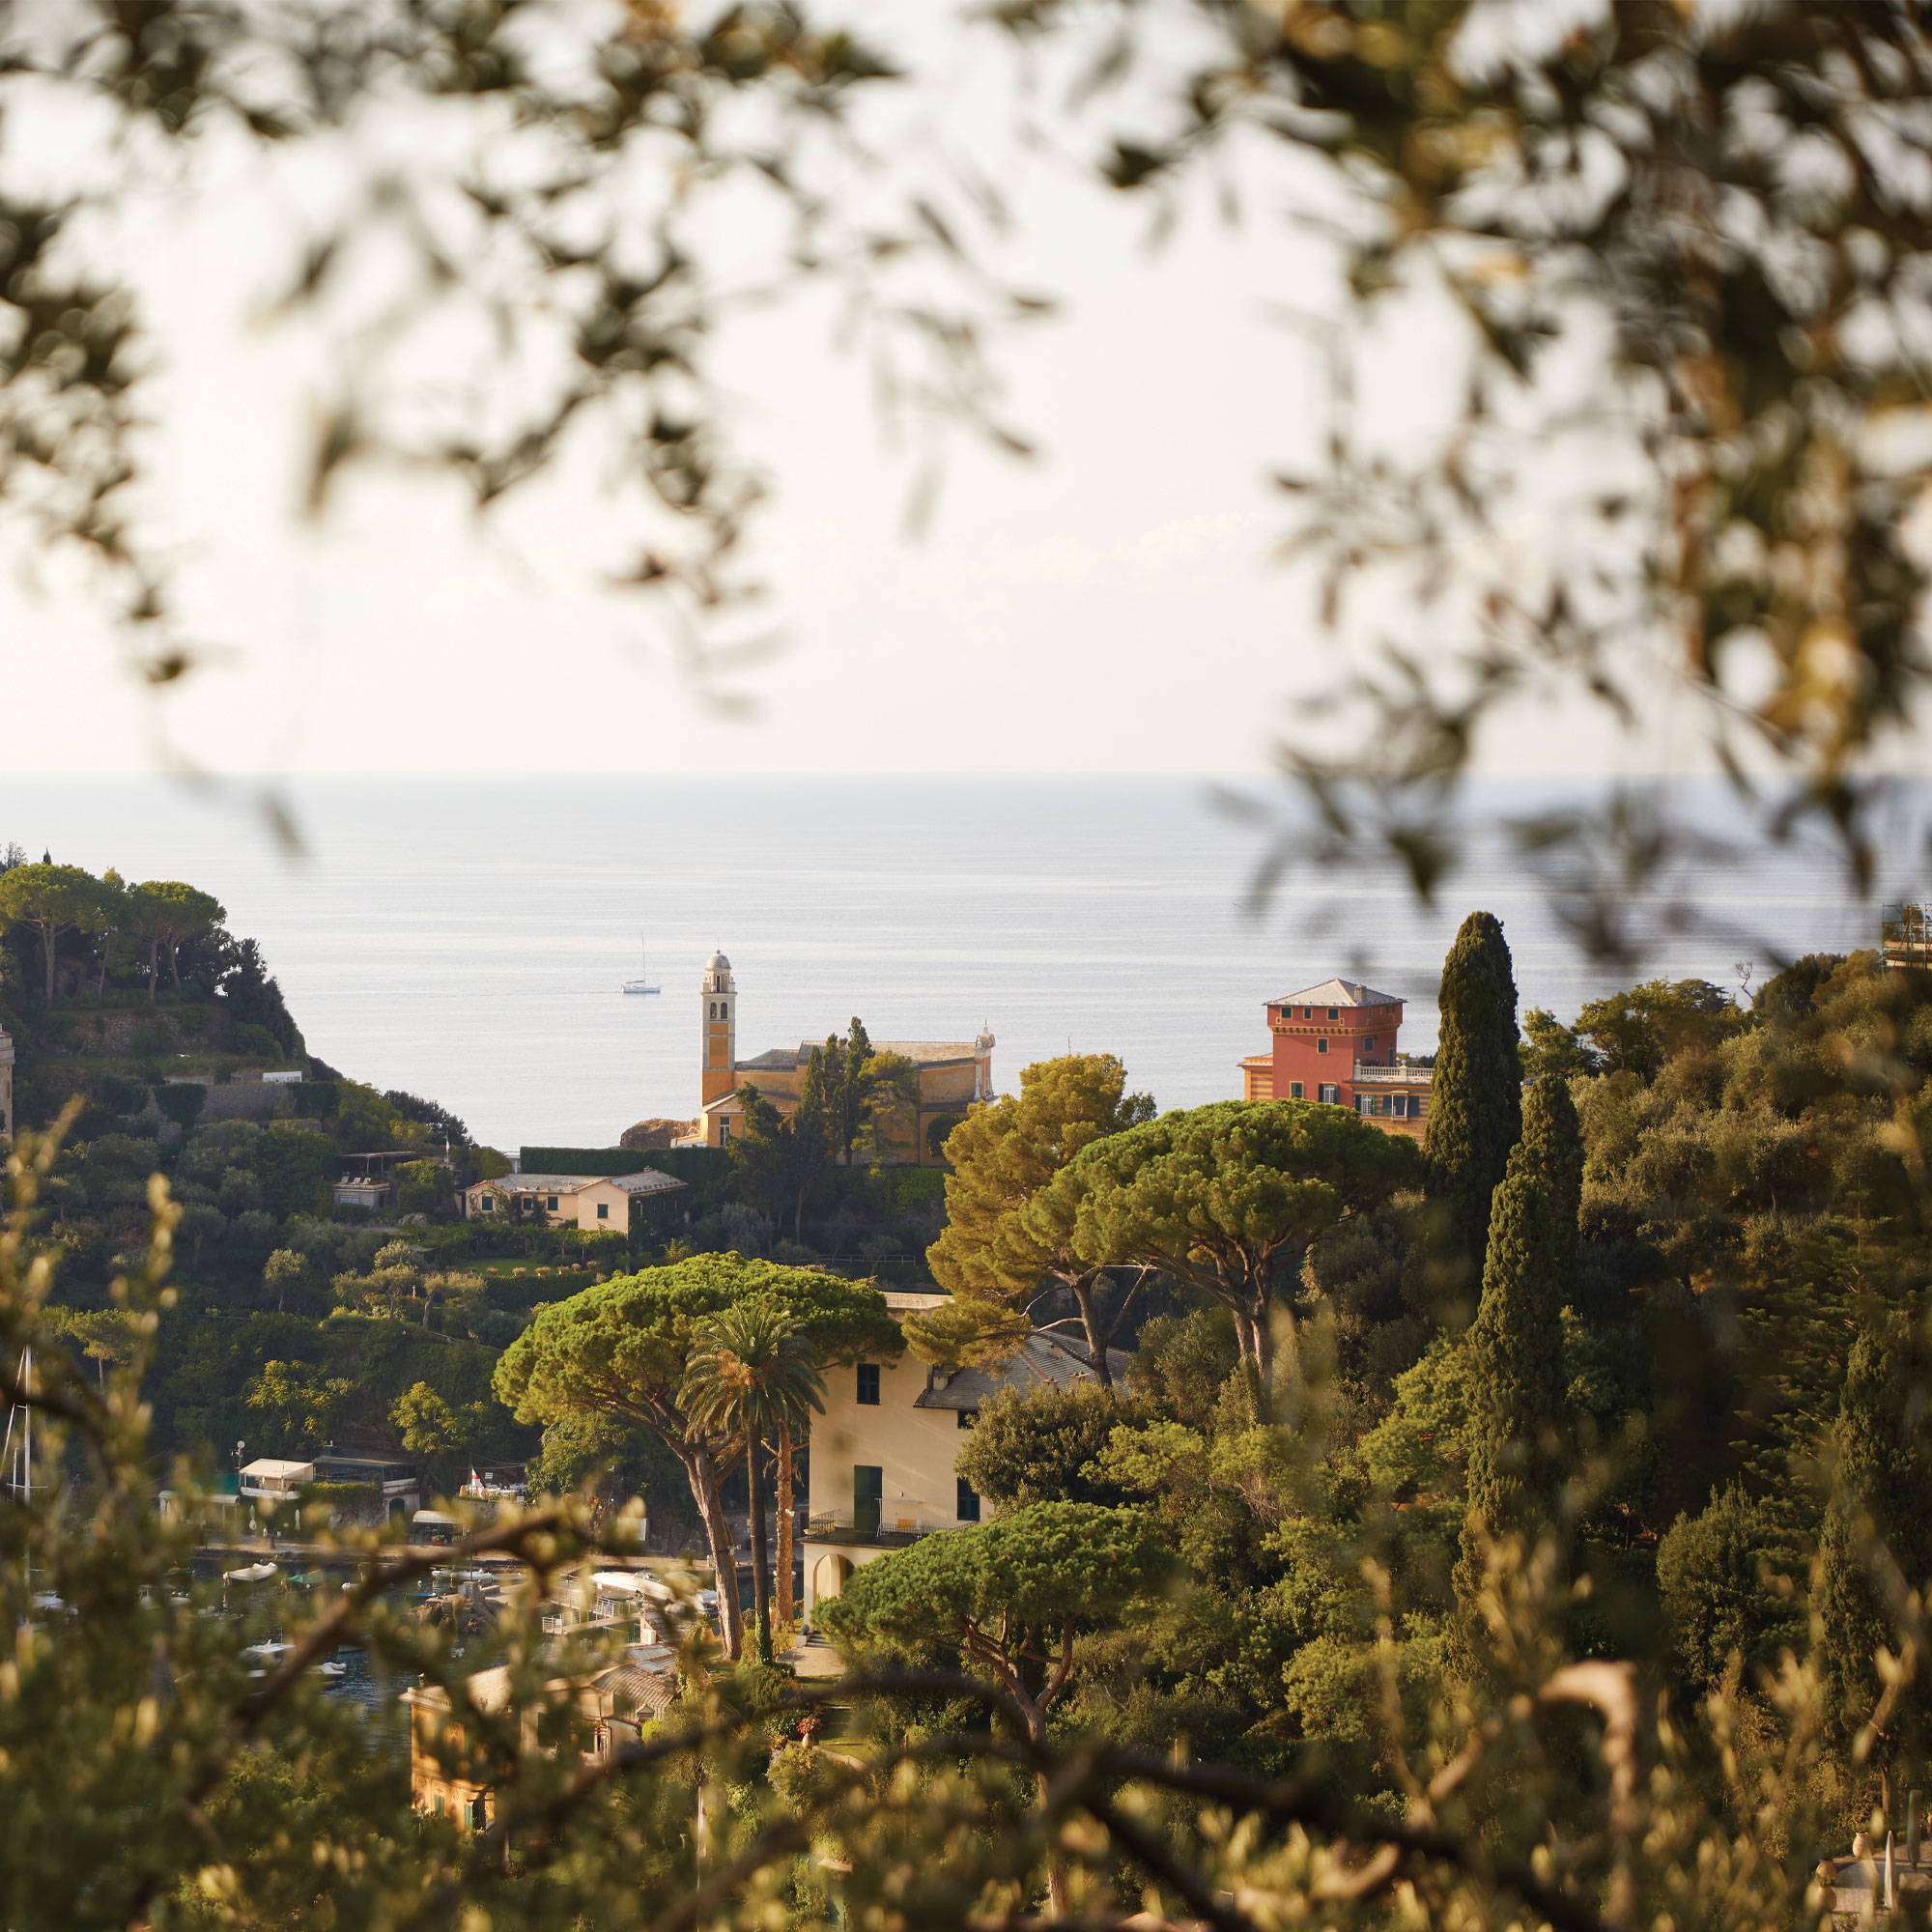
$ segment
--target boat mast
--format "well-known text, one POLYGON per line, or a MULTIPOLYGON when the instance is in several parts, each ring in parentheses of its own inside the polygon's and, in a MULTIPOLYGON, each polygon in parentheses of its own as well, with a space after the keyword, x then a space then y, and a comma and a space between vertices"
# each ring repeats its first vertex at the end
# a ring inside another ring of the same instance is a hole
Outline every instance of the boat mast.
MULTIPOLYGON (((9 1405, 4 1442, 0 1447, 0 1461, 4 1461, 7 1468, 6 1488, 9 1493, 21 1503, 30 1503, 32 1484, 32 1440, 33 1407, 15 1397, 9 1405)), ((31 1346, 22 1349, 14 1389, 23 1394, 31 1393, 33 1366, 31 1346)))

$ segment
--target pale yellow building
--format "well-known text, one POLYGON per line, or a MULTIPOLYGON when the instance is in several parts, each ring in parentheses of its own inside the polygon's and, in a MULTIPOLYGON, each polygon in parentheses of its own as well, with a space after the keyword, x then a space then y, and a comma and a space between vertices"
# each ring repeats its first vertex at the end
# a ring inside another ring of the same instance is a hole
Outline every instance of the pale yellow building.
MULTIPOLYGON (((1056 1334, 1034 1336, 1008 1361, 987 1369, 934 1370, 905 1351, 895 1361, 864 1362, 827 1372, 825 1410, 810 1426, 808 1524, 804 1542, 805 1617, 810 1623, 818 1601, 838 1595, 855 1569, 926 1534, 956 1529, 980 1520, 980 1499, 956 1473, 956 1459, 984 1399, 1007 1388, 1064 1384, 1094 1378, 1091 1361, 1081 1344, 1056 1334)), ((897 1316, 931 1309, 948 1299, 939 1293, 886 1290, 888 1310, 897 1316)))
POLYGON ((548 1225, 628 1234, 635 1220, 667 1197, 684 1190, 687 1183, 652 1168, 633 1174, 613 1177, 515 1174, 476 1182, 459 1191, 465 1218, 492 1220, 533 1211, 548 1225))
MULTIPOLYGON (((813 1040, 768 1050, 745 1061, 737 1058, 736 1022, 737 988, 729 960, 720 952, 709 960, 701 982, 700 1114, 686 1144, 726 1148, 741 1131, 744 1110, 738 1091, 750 1085, 786 1116, 794 1112, 811 1056, 823 1043, 813 1040)), ((937 1128, 994 1097, 991 1058, 996 1039, 988 1031, 967 1040, 874 1039, 873 1050, 908 1059, 918 1070, 919 1101, 915 1118, 910 1112, 892 1136, 885 1158, 903 1164, 942 1165, 933 1140, 944 1137, 937 1128)))
MULTIPOLYGON (((672 1654, 659 1645, 632 1647, 625 1661, 581 1678, 553 1680, 546 1688, 559 1698, 572 1697, 583 1727, 581 1757, 586 1766, 608 1762, 615 1753, 638 1742, 644 1727, 666 1715, 677 1693, 672 1654)), ((439 1687, 428 1685, 402 1693, 411 1715, 411 1789, 412 1807, 428 1816, 446 1817, 467 1831, 481 1831, 496 1821, 496 1797, 491 1785, 452 1775, 449 1762, 461 1755, 464 1728, 453 1719, 449 1696, 439 1687)), ((498 1666, 473 1674, 466 1686, 471 1705, 480 1713, 494 1715, 507 1710, 511 1672, 498 1666)), ((525 1751, 538 1750, 538 1711, 526 1708, 521 1715, 519 1730, 525 1751)))

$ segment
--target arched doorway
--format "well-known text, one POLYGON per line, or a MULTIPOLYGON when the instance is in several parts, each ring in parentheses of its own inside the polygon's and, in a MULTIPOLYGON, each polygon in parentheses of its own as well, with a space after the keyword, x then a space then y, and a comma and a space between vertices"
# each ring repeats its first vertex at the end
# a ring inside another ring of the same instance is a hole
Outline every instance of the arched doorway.
POLYGON ((852 1575, 855 1566, 849 1558, 836 1553, 827 1553, 819 1556, 812 1568, 808 1617, 814 1613, 819 1602, 838 1597, 852 1575))

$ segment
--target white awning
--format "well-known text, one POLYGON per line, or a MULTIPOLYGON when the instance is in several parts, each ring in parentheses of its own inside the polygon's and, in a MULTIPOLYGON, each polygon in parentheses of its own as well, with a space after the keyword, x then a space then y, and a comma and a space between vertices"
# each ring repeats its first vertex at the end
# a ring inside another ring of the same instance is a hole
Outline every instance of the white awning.
POLYGON ((260 1459, 243 1466, 240 1472, 242 1479, 308 1481, 313 1476, 313 1463, 270 1459, 260 1459))
POLYGON ((601 1572, 593 1574, 592 1581, 600 1591, 614 1595, 629 1595, 645 1597, 657 1602, 670 1602, 675 1594, 669 1587, 648 1573, 633 1572, 601 1572))

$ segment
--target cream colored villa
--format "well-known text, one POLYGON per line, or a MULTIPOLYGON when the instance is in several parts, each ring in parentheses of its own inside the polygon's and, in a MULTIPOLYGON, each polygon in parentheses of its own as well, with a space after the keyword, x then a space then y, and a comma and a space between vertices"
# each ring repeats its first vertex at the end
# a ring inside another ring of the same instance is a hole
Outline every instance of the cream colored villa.
MULTIPOLYGON (((709 959, 701 984, 700 1114, 686 1144, 724 1148, 741 1129, 744 1111, 738 1091, 749 1084, 786 1116, 795 1110, 810 1060, 819 1041, 771 1049, 742 1062, 736 1056, 736 986, 729 960, 720 952, 709 959)), ((875 1050, 904 1057, 918 1067, 920 1097, 917 1120, 907 1120, 888 1156, 902 1164, 942 1164, 932 1142, 934 1125, 994 1097, 991 1068, 994 1035, 983 1031, 971 1040, 875 1040, 875 1050)))
MULTIPOLYGON (((661 1646, 632 1646, 625 1661, 584 1676, 554 1679, 547 1687, 559 1702, 570 1698, 584 1728, 580 1759, 586 1768, 609 1763, 621 1751, 639 1742, 644 1728, 668 1713, 677 1690, 672 1653, 661 1646)), ((454 1717, 448 1692, 433 1685, 405 1690, 401 1699, 411 1712, 411 1802, 417 1812, 449 1819, 466 1832, 482 1832, 496 1821, 496 1794, 491 1786, 450 1776, 449 1763, 462 1760, 463 1726, 454 1717)), ((512 1672, 499 1666, 472 1674, 466 1687, 470 1706, 480 1714, 497 1714, 508 1709, 512 1672)), ((530 1708, 522 1714, 521 1728, 526 1750, 539 1750, 539 1712, 530 1708)))
POLYGON ((687 1183, 652 1168, 632 1174, 612 1177, 514 1174, 473 1183, 459 1191, 465 1218, 493 1219, 533 1209, 548 1225, 628 1233, 635 1217, 649 1206, 684 1189, 687 1183))
MULTIPOLYGON (((896 1362, 865 1362, 827 1373, 825 1411, 811 1425, 808 1523, 804 1544, 805 1617, 810 1624, 819 1601, 838 1595, 856 1568, 931 1532, 954 1529, 980 1520, 980 1499, 956 1473, 955 1461, 984 1400, 1004 1388, 1092 1380, 1094 1370, 1082 1345, 1053 1334, 1032 1337, 1010 1360, 988 1369, 932 1370, 906 1351, 896 1362)), ((886 1290, 887 1308, 895 1315, 921 1312, 945 1302, 943 1293, 886 1290)))

